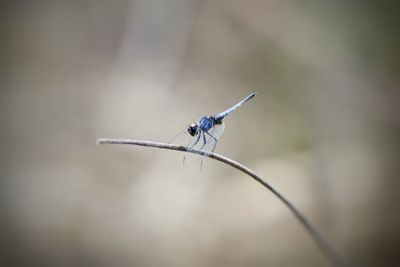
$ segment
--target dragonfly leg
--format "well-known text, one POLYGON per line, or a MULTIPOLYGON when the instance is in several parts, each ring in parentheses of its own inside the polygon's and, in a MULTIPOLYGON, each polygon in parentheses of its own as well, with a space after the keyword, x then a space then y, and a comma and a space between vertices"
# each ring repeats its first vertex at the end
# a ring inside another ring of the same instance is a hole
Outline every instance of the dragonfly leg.
POLYGON ((201 148, 200 147, 200 151, 203 149, 207 142, 206 139, 205 134, 206 133, 202 132, 201 133, 203 137, 203 142, 204 142, 201 148))
MULTIPOLYGON (((200 149, 200 151, 203 149, 207 142, 206 140, 205 133, 206 132, 201 132, 203 136, 203 141, 204 143, 200 149)), ((204 159, 204 156, 202 156, 200 167, 200 171, 202 168, 203 163, 204 159)))
MULTIPOLYGON (((197 145, 198 141, 199 142, 202 132, 200 130, 197 135, 197 139, 196 140, 192 145, 187 145, 191 148, 192 148, 197 145)), ((186 159, 186 154, 183 159, 183 163, 185 163, 186 159)))
POLYGON ((215 143, 214 141, 213 149, 210 151, 213 153, 215 149, 218 142, 218 140, 212 135, 206 131, 205 133, 209 135, 210 137, 214 139, 215 143))
POLYGON ((200 130, 197 136, 197 137, 196 141, 189 147, 193 147, 196 146, 200 139, 202 133, 200 130))

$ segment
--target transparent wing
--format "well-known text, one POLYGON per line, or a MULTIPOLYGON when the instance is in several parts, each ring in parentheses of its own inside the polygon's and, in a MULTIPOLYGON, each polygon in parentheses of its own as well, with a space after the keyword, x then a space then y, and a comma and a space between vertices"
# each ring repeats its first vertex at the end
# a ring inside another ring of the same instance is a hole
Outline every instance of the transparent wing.
POLYGON ((224 123, 220 123, 222 124, 216 125, 211 129, 209 130, 208 134, 210 135, 206 134, 207 140, 208 141, 205 147, 204 148, 205 151, 214 152, 221 136, 223 133, 225 128, 225 124, 224 123))
MULTIPOLYGON (((184 130, 183 130, 179 133, 174 136, 173 138, 168 141, 168 144, 172 144, 176 142, 179 143, 183 142, 181 140, 186 138, 187 140, 187 136, 188 134, 186 129, 184 130)), ((186 141, 186 143, 185 146, 187 143, 186 141)))
MULTIPOLYGON (((201 147, 203 143, 202 135, 199 131, 199 133, 192 137, 191 138, 191 139, 187 145, 189 147, 195 149, 200 150, 201 147)), ((193 158, 198 158, 198 155, 197 155, 190 153, 185 153, 183 160, 184 165, 190 158, 190 161, 193 161, 193 158)))

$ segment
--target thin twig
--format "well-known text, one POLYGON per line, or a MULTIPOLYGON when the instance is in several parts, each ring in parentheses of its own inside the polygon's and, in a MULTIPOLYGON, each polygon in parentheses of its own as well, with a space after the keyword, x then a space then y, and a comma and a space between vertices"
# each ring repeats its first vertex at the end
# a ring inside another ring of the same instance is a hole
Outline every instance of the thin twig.
POLYGON ((208 157, 227 164, 247 174, 263 186, 269 190, 287 206, 294 215, 310 234, 320 248, 326 255, 330 261, 334 266, 344 266, 344 261, 341 256, 337 253, 333 247, 321 234, 313 224, 287 199, 257 174, 253 171, 245 166, 224 156, 214 153, 193 149, 189 147, 171 144, 149 141, 129 139, 98 139, 96 144, 120 144, 135 145, 149 147, 172 150, 196 154, 208 157))

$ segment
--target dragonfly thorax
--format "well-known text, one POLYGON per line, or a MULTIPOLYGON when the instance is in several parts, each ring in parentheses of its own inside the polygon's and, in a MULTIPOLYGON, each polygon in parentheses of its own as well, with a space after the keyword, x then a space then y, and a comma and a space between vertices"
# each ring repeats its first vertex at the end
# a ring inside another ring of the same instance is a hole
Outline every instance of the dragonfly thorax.
POLYGON ((215 117, 213 116, 204 116, 199 120, 198 125, 201 131, 208 132, 215 124, 215 117))
POLYGON ((199 131, 208 132, 214 125, 219 124, 216 120, 215 116, 205 116, 195 123, 190 124, 187 130, 191 136, 195 136, 198 132, 199 131))

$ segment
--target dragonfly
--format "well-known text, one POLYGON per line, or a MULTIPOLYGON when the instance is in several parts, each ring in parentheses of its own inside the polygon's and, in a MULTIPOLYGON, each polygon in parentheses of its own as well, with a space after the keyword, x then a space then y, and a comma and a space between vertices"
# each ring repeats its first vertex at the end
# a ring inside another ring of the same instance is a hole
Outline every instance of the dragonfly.
MULTIPOLYGON (((189 125, 186 130, 193 138, 189 145, 190 148, 195 149, 202 151, 214 152, 218 142, 219 138, 222 134, 224 130, 225 126, 224 121, 229 115, 255 96, 258 93, 252 93, 233 106, 226 110, 216 115, 203 116, 195 122, 189 125)), ((203 162, 202 159, 201 166, 203 162)), ((185 158, 182 160, 185 161, 185 158)))

